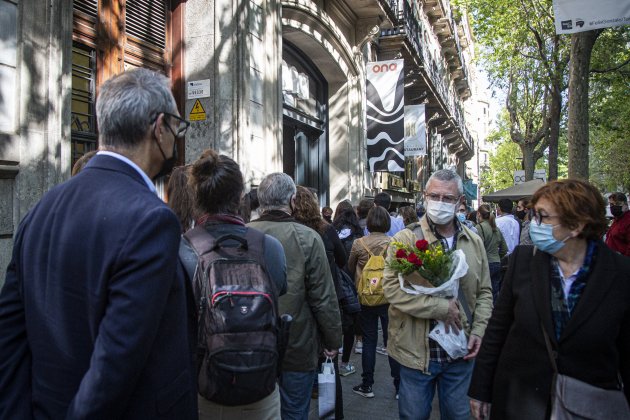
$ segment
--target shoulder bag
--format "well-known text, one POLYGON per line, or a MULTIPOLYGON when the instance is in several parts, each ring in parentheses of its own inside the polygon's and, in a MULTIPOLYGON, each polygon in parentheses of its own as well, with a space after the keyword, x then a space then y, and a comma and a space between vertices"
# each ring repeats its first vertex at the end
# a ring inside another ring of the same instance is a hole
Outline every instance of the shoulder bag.
POLYGON ((551 420, 599 419, 624 420, 630 419, 630 409, 622 389, 605 389, 597 387, 572 377, 558 373, 555 354, 552 350, 549 337, 541 322, 541 325, 547 350, 554 372, 552 384, 552 405, 551 420))

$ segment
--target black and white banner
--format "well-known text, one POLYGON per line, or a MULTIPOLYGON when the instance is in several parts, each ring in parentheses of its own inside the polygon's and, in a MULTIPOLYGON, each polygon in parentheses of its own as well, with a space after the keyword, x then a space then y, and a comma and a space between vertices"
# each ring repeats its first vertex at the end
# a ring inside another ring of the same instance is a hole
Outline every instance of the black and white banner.
POLYGON ((425 117, 425 104, 415 105, 405 106, 405 135, 404 152, 405 156, 419 156, 427 154, 427 143, 425 117))
POLYGON ((383 171, 397 172, 404 171, 404 86, 403 60, 391 60, 367 63, 367 79, 366 84, 367 110, 366 114, 367 130, 367 154, 370 172, 383 171))
POLYGON ((556 34, 566 34, 592 30, 603 28, 630 24, 630 0, 553 0, 553 7, 555 16, 556 34))

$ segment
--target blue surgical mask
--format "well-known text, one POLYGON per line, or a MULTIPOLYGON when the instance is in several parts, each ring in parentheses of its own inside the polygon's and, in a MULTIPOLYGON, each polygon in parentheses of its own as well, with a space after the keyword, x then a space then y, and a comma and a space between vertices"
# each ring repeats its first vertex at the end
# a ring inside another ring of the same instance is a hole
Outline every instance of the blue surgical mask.
POLYGON ((536 221, 532 221, 530 225, 530 237, 534 245, 543 252, 554 254, 564 247, 565 243, 564 241, 557 240, 553 235, 553 229, 556 225, 542 223, 539 225, 536 221))
POLYGON ((458 211, 457 216, 458 218, 461 223, 462 223, 466 220, 466 216, 465 213, 459 213, 458 211))

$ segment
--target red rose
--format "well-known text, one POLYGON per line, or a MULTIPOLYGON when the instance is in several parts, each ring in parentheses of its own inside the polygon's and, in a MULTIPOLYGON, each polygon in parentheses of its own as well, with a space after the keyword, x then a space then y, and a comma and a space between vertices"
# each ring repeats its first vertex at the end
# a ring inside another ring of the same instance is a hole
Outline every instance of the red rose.
POLYGON ((396 253, 396 258, 407 258, 407 254, 405 250, 403 249, 398 249, 396 253))
POLYGON ((407 261, 412 264, 418 267, 422 266, 423 265, 423 261, 414 253, 412 253, 407 257, 407 261))
POLYGON ((418 240, 415 245, 419 250, 424 251, 428 248, 428 241, 421 239, 422 240, 418 240))

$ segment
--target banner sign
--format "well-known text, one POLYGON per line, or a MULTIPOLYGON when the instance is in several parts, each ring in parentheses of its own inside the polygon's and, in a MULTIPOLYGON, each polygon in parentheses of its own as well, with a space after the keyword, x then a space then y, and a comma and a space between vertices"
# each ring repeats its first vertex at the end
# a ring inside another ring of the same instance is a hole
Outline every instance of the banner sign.
POLYGON ((553 0, 553 5, 555 17, 556 34, 567 34, 592 30, 603 28, 630 24, 630 0, 553 0))
MULTIPOLYGON (((514 173, 514 185, 522 184, 522 183, 526 182, 525 177, 525 171, 523 170, 515 170, 514 173)), ((546 178, 547 174, 545 169, 534 169, 533 179, 539 179, 544 183, 546 182, 546 178)))
POLYGON ((367 127, 367 156, 371 172, 382 171, 396 172, 404 171, 404 79, 403 65, 404 60, 391 60, 389 61, 373 62, 367 63, 366 97, 367 101, 366 119, 367 127))
POLYGON ((427 145, 425 119, 425 104, 420 105, 404 106, 405 135, 404 152, 405 157, 410 156, 418 156, 427 154, 427 145))

